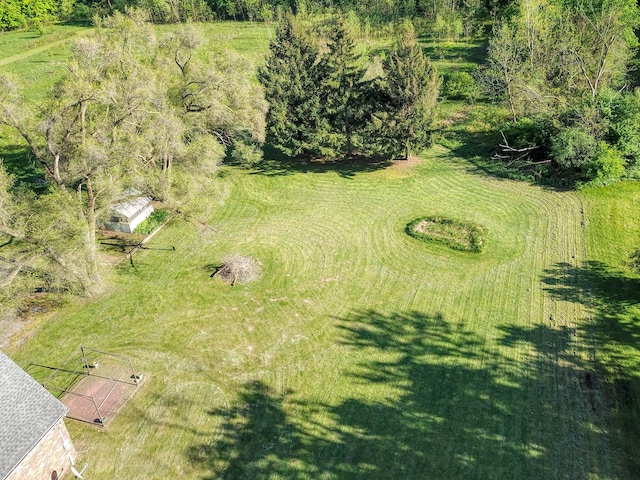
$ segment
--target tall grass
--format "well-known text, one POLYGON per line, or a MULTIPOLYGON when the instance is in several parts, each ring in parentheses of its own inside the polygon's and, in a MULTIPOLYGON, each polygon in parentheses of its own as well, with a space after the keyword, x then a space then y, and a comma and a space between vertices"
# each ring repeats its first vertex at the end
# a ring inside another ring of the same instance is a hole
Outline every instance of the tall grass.
POLYGON ((609 427, 620 463, 618 473, 621 478, 632 478, 640 469, 640 461, 635 453, 640 440, 640 273, 632 267, 631 257, 640 247, 640 220, 638 216, 640 204, 640 185, 636 182, 626 182, 605 187, 584 189, 581 194, 585 200, 589 262, 580 270, 574 272, 574 277, 583 278, 584 298, 591 310, 593 335, 597 344, 597 349, 594 353, 594 369, 606 397, 606 401, 611 413, 609 427))

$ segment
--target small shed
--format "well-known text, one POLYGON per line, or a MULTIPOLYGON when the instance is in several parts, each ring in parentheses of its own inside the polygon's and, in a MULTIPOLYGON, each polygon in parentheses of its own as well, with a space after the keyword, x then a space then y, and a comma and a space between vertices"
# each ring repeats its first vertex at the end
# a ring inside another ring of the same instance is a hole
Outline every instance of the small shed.
POLYGON ((132 233, 139 224, 150 216, 154 210, 150 197, 144 196, 138 191, 134 189, 128 189, 122 197, 122 202, 111 206, 111 215, 110 220, 104 223, 104 228, 108 230, 128 233, 132 233))
POLYGON ((71 469, 76 453, 63 419, 68 409, 63 404, 10 359, 0 351, 0 480, 60 479, 71 469))

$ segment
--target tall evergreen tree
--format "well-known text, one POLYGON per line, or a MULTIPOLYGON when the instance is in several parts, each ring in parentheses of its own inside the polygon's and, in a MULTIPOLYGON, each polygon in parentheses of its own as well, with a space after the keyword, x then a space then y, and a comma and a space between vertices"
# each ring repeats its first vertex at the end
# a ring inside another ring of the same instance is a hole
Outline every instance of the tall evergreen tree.
POLYGON ((320 70, 317 62, 318 51, 299 31, 291 17, 286 17, 279 26, 276 36, 270 47, 270 52, 265 65, 258 71, 258 77, 265 90, 265 97, 269 105, 266 120, 267 131, 266 141, 288 156, 297 156, 303 154, 318 154, 321 121, 320 112, 320 70))
POLYGON ((424 54, 417 41, 412 25, 408 24, 404 30, 401 37, 383 63, 384 77, 381 90, 381 105, 384 109, 377 114, 379 141, 386 143, 385 149, 394 156, 401 155, 407 160, 412 151, 417 151, 427 146, 430 142, 441 80, 434 66, 424 54))
POLYGON ((339 18, 329 34, 328 43, 328 51, 321 63, 321 68, 323 77, 322 110, 323 118, 327 121, 328 132, 324 139, 325 147, 336 154, 350 156, 357 146, 357 135, 359 131, 368 121, 368 115, 365 114, 367 83, 363 81, 365 70, 361 56, 356 54, 354 41, 343 18, 339 18))

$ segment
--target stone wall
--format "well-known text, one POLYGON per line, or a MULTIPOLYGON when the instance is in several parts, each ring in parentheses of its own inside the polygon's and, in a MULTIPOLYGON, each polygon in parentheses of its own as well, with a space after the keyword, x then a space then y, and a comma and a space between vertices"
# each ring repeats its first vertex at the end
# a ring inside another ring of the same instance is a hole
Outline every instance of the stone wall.
POLYGON ((58 423, 54 425, 38 444, 34 447, 22 461, 9 475, 5 480, 54 480, 62 478, 72 478, 70 469, 71 465, 70 457, 75 459, 76 455, 76 451, 72 443, 62 417, 58 423))

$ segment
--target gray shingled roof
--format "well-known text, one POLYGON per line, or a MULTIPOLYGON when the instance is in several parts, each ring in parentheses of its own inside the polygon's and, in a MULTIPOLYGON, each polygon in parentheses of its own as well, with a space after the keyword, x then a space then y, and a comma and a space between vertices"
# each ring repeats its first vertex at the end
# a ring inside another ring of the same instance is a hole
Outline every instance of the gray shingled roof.
POLYGON ((8 357, 0 351, 0 479, 6 478, 9 474, 57 422, 65 415, 68 410, 64 405, 8 357))

